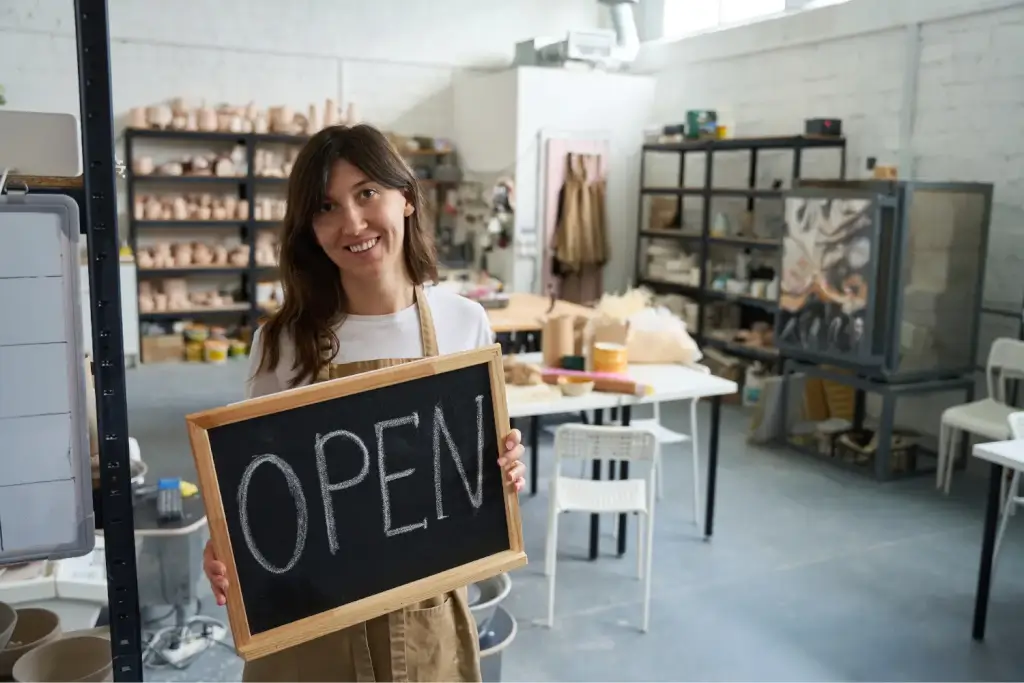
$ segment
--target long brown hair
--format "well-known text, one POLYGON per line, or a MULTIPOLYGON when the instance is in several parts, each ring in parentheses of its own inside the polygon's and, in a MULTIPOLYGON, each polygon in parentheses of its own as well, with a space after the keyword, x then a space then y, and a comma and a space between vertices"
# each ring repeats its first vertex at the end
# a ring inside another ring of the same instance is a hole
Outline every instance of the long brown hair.
POLYGON ((403 258, 408 277, 413 284, 422 284, 437 278, 436 253, 433 238, 422 226, 423 198, 414 174, 401 155, 381 132, 372 126, 363 124, 354 126, 330 126, 313 135, 298 154, 288 184, 286 213, 283 224, 280 259, 280 273, 284 294, 283 305, 263 327, 260 371, 275 371, 280 360, 282 335, 286 333, 295 346, 292 387, 308 379, 315 379, 319 372, 338 352, 339 344, 335 329, 346 314, 346 300, 339 269, 317 242, 311 223, 325 202, 331 168, 337 161, 344 160, 355 166, 370 179, 387 188, 400 190, 415 209, 405 220, 403 258))

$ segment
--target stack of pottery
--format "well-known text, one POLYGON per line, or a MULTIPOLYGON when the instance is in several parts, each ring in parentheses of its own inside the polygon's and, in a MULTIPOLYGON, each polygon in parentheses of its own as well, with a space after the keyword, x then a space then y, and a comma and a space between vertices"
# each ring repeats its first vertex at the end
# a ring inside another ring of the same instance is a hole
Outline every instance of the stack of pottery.
POLYGON ((12 668, 13 679, 22 683, 36 682, 43 683, 55 683, 63 681, 85 681, 92 682, 113 681, 111 644, 109 638, 90 634, 70 635, 51 641, 34 648, 19 658, 12 668))
MULTIPOLYGON (((22 658, 38 648, 61 638, 61 630, 58 616, 52 611, 40 608, 23 608, 16 611, 7 605, 0 603, 0 680, 5 680, 11 677, 16 665, 22 658), (9 623, 9 627, 5 629, 3 625, 8 610, 15 618, 9 623)), ((109 660, 109 650, 107 656, 109 660)))

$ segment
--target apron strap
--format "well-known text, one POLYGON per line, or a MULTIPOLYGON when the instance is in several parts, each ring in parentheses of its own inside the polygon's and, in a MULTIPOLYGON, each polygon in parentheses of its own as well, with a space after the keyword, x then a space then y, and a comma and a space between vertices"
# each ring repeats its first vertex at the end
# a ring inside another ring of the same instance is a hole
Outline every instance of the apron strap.
POLYGON ((429 304, 422 285, 417 285, 414 291, 418 312, 423 353, 425 357, 434 357, 439 355, 435 326, 429 304))

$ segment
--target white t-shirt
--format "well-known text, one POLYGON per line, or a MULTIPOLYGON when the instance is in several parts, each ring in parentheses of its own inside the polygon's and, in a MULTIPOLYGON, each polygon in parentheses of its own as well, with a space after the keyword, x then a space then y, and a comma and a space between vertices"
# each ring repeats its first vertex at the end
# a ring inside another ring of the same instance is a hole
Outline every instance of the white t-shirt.
MULTIPOLYGON (((420 330, 418 309, 415 304, 395 314, 375 316, 348 315, 335 331, 339 341, 339 350, 332 363, 343 363, 393 358, 419 358, 424 355, 420 330)), ((480 304, 447 289, 427 286, 425 291, 434 323, 439 353, 443 355, 475 349, 495 343, 487 314, 480 304)), ((254 335, 250 357, 250 370, 246 388, 246 397, 251 398, 274 393, 290 388, 293 375, 294 353, 291 341, 286 335, 282 335, 280 360, 275 371, 256 374, 262 354, 262 327, 254 335)))

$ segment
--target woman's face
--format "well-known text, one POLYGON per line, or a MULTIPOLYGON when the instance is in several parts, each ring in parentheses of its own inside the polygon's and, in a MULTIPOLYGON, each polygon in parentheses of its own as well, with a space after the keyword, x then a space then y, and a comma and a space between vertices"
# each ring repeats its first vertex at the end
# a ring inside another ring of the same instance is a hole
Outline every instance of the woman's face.
POLYGON ((313 229, 317 240, 328 256, 346 276, 378 277, 387 272, 398 272, 404 268, 402 256, 405 236, 405 219, 413 214, 414 207, 400 190, 385 187, 371 180, 355 166, 343 159, 333 165, 329 176, 325 201, 313 218, 313 229))

